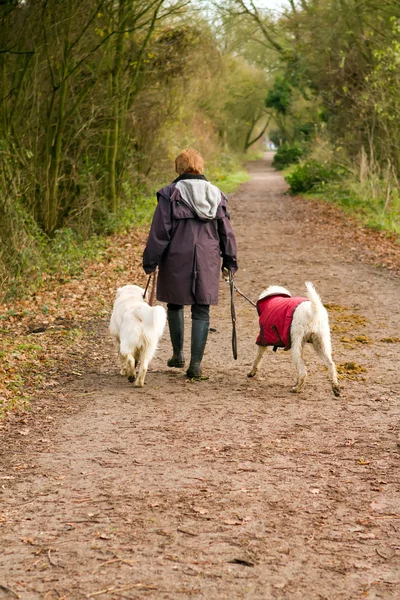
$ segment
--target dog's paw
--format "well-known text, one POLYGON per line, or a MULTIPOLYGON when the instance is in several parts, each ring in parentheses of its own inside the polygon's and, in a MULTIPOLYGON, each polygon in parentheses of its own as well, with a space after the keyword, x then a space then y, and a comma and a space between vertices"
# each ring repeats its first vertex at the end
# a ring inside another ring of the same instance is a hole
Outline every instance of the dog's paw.
POLYGON ((339 386, 337 385, 333 385, 332 388, 333 393, 336 397, 340 397, 341 395, 341 391, 339 386))

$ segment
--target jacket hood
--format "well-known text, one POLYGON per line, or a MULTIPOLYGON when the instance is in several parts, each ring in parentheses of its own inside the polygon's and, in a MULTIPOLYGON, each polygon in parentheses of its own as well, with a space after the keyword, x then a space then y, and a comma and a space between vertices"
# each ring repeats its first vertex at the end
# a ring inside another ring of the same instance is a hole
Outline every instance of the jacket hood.
POLYGON ((217 211, 222 199, 220 190, 208 181, 201 179, 185 179, 177 182, 176 187, 179 191, 181 198, 191 209, 200 220, 211 220, 215 218, 217 211))

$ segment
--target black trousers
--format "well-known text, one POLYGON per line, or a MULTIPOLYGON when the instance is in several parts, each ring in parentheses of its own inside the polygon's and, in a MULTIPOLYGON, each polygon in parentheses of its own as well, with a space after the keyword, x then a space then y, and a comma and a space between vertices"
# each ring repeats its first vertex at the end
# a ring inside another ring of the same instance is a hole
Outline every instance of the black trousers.
MULTIPOLYGON (((205 322, 209 323, 209 305, 193 304, 195 305, 191 305, 191 310, 192 320, 196 320, 205 322)), ((184 309, 183 305, 167 304, 168 311, 176 311, 184 309)))

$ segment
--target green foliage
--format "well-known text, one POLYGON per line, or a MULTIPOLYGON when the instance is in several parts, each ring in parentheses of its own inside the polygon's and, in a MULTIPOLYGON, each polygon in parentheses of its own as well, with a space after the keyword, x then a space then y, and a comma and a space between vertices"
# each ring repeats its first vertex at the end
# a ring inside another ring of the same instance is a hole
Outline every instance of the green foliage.
POLYGON ((43 263, 42 253, 46 242, 46 237, 24 207, 20 198, 10 198, 0 184, 0 288, 6 283, 9 290, 13 292, 13 278, 35 278, 37 273, 40 273, 43 263))
POLYGON ((388 198, 388 182, 381 178, 372 178, 364 182, 353 176, 348 176, 342 181, 328 184, 321 189, 312 190, 313 194, 340 207, 346 212, 356 217, 361 224, 374 230, 387 231, 397 235, 400 243, 400 192, 395 187, 388 198))
POLYGON ((292 88, 288 81, 282 76, 278 76, 275 80, 272 87, 269 91, 266 98, 265 103, 268 108, 272 108, 276 110, 279 114, 285 115, 288 111, 292 98, 292 88))
POLYGON ((296 194, 308 192, 313 189, 332 181, 339 179, 343 174, 343 169, 336 165, 329 165, 321 163, 314 159, 311 159, 295 167, 285 178, 289 185, 291 193, 296 194))
POLYGON ((274 156, 272 165, 278 170, 281 170, 290 165, 298 162, 303 155, 304 151, 300 146, 296 145, 289 145, 288 143, 284 143, 279 147, 274 156))
POLYGON ((393 0, 384 0, 380 2, 347 0, 344 11, 341 3, 328 1, 310 2, 306 0, 289 12, 291 17, 282 22, 282 27, 290 40, 292 50, 284 60, 286 72, 295 58, 297 86, 299 90, 308 89, 308 103, 318 97, 321 103, 318 116, 317 124, 325 123, 332 140, 345 146, 352 161, 358 160, 362 147, 366 148, 369 155, 382 167, 386 166, 388 159, 395 168, 398 178, 400 174, 400 119, 398 108, 400 97, 400 30, 398 6, 393 0))
MULTIPOLYGON (((270 55, 264 63, 269 72, 277 73, 266 100, 267 107, 273 111, 275 122, 269 138, 278 146, 282 138, 292 145, 297 142, 307 143, 308 151, 331 141, 334 148, 331 159, 320 156, 319 165, 313 162, 295 168, 290 176, 295 189, 314 189, 337 175, 336 162, 336 158, 349 164, 351 170, 361 172, 338 185, 340 204, 363 215, 366 210, 369 216, 366 221, 374 226, 395 230, 397 198, 400 176, 400 21, 398 1, 390 0, 371 1, 347 0, 343 2, 303 0, 287 3, 279 18, 253 3, 244 3, 240 0, 229 0, 230 15, 236 14, 236 27, 247 32, 249 43, 242 35, 241 44, 247 51, 255 42, 269 49, 270 55), (366 156, 370 164, 367 174, 363 168, 366 156)), ((325 184, 324 190, 331 189, 332 184, 325 184)), ((229 24, 232 30, 233 15, 229 24)))
POLYGON ((315 123, 310 121, 302 123, 296 125, 295 130, 295 135, 296 139, 304 141, 309 141, 313 136, 315 132, 315 123))
POLYGON ((61 278, 78 277, 82 272, 82 265, 83 261, 93 260, 101 255, 105 248, 105 241, 102 237, 95 235, 86 240, 76 231, 70 228, 65 228, 55 231, 54 236, 50 239, 45 248, 43 254, 45 262, 44 266, 44 270, 51 275, 56 275, 61 278))
POLYGON ((100 231, 106 235, 111 235, 117 233, 127 232, 134 226, 140 227, 149 223, 156 207, 156 199, 155 194, 148 196, 147 194, 142 196, 137 196, 134 202, 126 205, 119 210, 116 214, 110 213, 106 213, 105 217, 101 225, 100 231))
POLYGON ((0 285, 13 294, 16 281, 28 277, 39 284, 44 272, 66 276, 79 274, 81 260, 102 251, 100 237, 147 222, 154 209, 154 190, 175 178, 172 161, 183 148, 193 146, 204 155, 209 179, 230 187, 230 173, 241 170, 237 157, 248 139, 254 140, 265 125, 265 101, 267 76, 265 69, 246 60, 236 52, 221 53, 219 37, 199 11, 193 10, 182 0, 127 2, 106 2, 99 11, 97 2, 41 0, 31 3, 12 3, 0 20, 1 53, 0 66, 2 92, 0 104, 0 285))
POLYGON ((235 191, 238 186, 243 183, 249 180, 250 176, 248 172, 243 170, 240 170, 235 172, 218 177, 213 179, 213 183, 217 185, 225 194, 229 194, 235 191))
POLYGON ((282 145, 287 142, 284 132, 279 129, 272 129, 268 132, 268 136, 272 143, 278 148, 282 145))

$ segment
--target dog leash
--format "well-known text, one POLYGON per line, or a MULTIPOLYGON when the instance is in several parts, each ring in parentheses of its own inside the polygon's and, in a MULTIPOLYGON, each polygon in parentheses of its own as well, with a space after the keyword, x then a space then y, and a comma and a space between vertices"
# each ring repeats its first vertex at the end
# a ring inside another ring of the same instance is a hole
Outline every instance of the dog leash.
POLYGON ((247 300, 253 307, 257 308, 257 305, 236 286, 234 282, 232 273, 229 269, 229 278, 228 280, 230 288, 231 304, 232 333, 232 346, 233 358, 237 361, 237 343, 236 320, 236 314, 234 302, 234 293, 235 291, 241 296, 247 300))
POLYGON ((148 301, 148 303, 151 307, 153 305, 155 293, 157 277, 156 270, 150 274, 147 282, 143 296, 144 299, 146 299, 147 292, 152 278, 153 278, 153 281, 150 293, 150 297, 148 301))
POLYGON ((237 342, 236 321, 236 315, 234 301, 234 297, 235 285, 234 285, 232 272, 229 269, 229 281, 231 301, 231 308, 232 330, 232 346, 233 358, 237 361, 237 342))
POLYGON ((253 307, 257 308, 257 304, 255 303, 238 288, 237 287, 232 280, 233 287, 236 292, 241 296, 247 300, 253 307))

